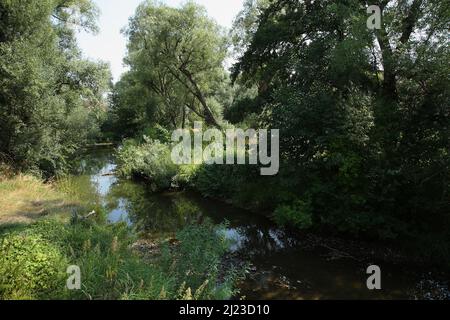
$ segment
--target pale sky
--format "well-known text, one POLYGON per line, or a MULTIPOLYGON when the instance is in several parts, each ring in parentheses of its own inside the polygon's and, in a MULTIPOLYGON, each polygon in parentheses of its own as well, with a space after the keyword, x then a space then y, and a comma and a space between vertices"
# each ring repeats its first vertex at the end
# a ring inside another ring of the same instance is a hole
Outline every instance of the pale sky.
MULTIPOLYGON (((101 12, 98 23, 100 31, 98 35, 93 35, 83 32, 78 35, 78 43, 85 57, 96 60, 101 60, 110 63, 114 81, 117 81, 125 70, 123 63, 123 59, 126 53, 126 40, 120 32, 121 29, 127 25, 129 17, 133 15, 137 6, 144 0, 94 0, 101 12)), ((244 0, 196 0, 194 1, 206 7, 208 14, 224 27, 230 28, 234 18, 242 8, 244 0)), ((166 4, 176 7, 185 2, 184 0, 164 0, 166 4)))

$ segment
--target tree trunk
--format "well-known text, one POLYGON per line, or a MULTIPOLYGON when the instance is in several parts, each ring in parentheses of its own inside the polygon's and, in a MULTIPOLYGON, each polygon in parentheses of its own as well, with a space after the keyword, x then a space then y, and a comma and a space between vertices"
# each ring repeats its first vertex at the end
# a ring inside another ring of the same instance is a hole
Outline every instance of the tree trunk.
POLYGON ((221 129, 221 127, 217 120, 215 118, 211 110, 208 106, 206 100, 203 95, 198 85, 194 79, 193 78, 192 74, 185 68, 180 68, 180 71, 183 73, 190 83, 192 85, 193 89, 191 89, 193 95, 198 99, 204 110, 205 114, 205 120, 208 125, 210 125, 214 126, 219 129, 221 129))

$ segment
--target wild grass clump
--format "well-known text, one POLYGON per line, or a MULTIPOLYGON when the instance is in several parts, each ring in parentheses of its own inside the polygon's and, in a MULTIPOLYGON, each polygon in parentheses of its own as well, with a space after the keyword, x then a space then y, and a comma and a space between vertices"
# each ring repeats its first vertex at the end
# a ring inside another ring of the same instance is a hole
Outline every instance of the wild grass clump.
POLYGON ((233 285, 238 274, 231 270, 224 272, 221 267, 221 261, 228 248, 226 240, 221 236, 220 227, 207 224, 200 226, 191 226, 179 232, 174 244, 162 242, 158 243, 159 249, 151 258, 141 252, 131 249, 136 239, 134 234, 126 224, 101 224, 85 221, 67 224, 54 220, 42 220, 23 230, 14 231, 1 235, 0 247, 2 254, 0 258, 0 299, 94 299, 98 300, 135 299, 155 300, 160 299, 228 299, 235 293, 233 285), (72 265, 80 266, 82 290, 66 290, 67 268, 72 265))
POLYGON ((240 275, 241 270, 223 270, 222 259, 230 247, 229 239, 227 240, 223 231, 226 226, 222 225, 215 226, 208 223, 201 225, 192 225, 185 228, 178 232, 177 237, 179 244, 177 248, 171 252, 173 254, 165 257, 170 257, 169 262, 173 263, 172 267, 174 279, 179 279, 178 282, 182 281, 181 295, 176 299, 185 299, 189 292, 192 288, 193 299, 228 299, 237 293, 234 290, 234 283, 240 275))
POLYGON ((0 224, 13 223, 31 223, 43 217, 53 216, 51 217, 62 216, 81 203, 67 196, 65 193, 58 190, 51 184, 45 184, 38 178, 32 176, 19 174, 11 177, 0 180, 0 192, 2 196, 0 198, 0 224))

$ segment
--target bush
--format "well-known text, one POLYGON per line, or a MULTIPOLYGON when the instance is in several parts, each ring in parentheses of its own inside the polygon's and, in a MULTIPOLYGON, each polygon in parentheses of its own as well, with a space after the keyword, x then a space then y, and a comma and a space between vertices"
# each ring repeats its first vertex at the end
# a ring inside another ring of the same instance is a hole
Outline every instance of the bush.
POLYGON ((65 283, 65 270, 68 265, 67 261, 58 247, 45 241, 42 237, 36 235, 30 236, 17 234, 7 236, 0 241, 0 299, 36 299, 47 298, 57 293, 61 293, 63 288, 61 284, 65 283))
MULTIPOLYGON (((63 290, 54 294, 51 298, 84 299, 120 299, 133 293, 137 290, 145 290, 150 282, 151 277, 160 277, 165 275, 156 272, 154 268, 147 264, 128 248, 135 238, 125 224, 119 224, 109 225, 86 221, 77 222, 67 225, 52 220, 46 221, 44 220, 33 225, 22 233, 30 237, 38 237, 55 246, 64 254, 68 262, 65 267, 72 265, 76 265, 80 267, 82 274, 82 291, 63 290), (142 280, 146 282, 141 285, 142 280)), ((65 288, 65 278, 58 283, 60 288, 65 288)), ((158 296, 159 292, 152 292, 152 297, 158 296)))
POLYGON ((169 146, 161 143, 158 141, 152 141, 147 139, 146 143, 137 146, 134 141, 127 141, 119 151, 117 157, 117 161, 119 168, 119 174, 126 177, 139 176, 150 180, 151 186, 154 191, 168 189, 171 187, 173 178, 177 173, 177 168, 171 158, 171 152, 169 146))
POLYGON ((194 186, 203 196, 215 198, 230 199, 234 196, 239 189, 244 186, 246 167, 237 165, 201 165, 194 180, 194 186))
POLYGON ((311 206, 310 202, 300 201, 300 200, 291 205, 284 205, 277 208, 274 213, 276 222, 281 225, 285 225, 286 226, 290 225, 302 230, 308 229, 312 227, 313 225, 311 206))
POLYGON ((195 185, 195 180, 197 176, 199 171, 202 166, 200 165, 190 164, 192 165, 182 165, 178 167, 178 172, 177 174, 174 178, 174 183, 177 187, 182 188, 188 187, 193 188, 195 185))

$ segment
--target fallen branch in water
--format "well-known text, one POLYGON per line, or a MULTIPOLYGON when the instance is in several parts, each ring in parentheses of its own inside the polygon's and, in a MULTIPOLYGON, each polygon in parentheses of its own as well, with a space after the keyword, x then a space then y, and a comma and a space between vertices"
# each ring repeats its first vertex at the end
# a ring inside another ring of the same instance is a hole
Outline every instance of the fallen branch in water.
POLYGON ((349 258, 359 262, 362 261, 345 252, 331 247, 327 245, 321 244, 321 246, 334 252, 335 254, 336 255, 331 258, 337 259, 342 258, 349 258))
POLYGON ((83 221, 87 220, 91 217, 95 215, 96 215, 96 211, 92 211, 85 216, 80 216, 75 212, 73 212, 72 217, 72 221, 83 221))
POLYGON ((109 172, 111 173, 107 173, 100 175, 103 177, 113 176, 117 173, 113 172, 109 172))
POLYGON ((93 144, 89 144, 84 147, 89 148, 103 147, 114 146, 114 143, 97 143, 93 144))
POLYGON ((91 212, 87 215, 81 218, 84 220, 87 220, 88 219, 92 216, 96 215, 96 213, 97 212, 93 211, 91 212))

